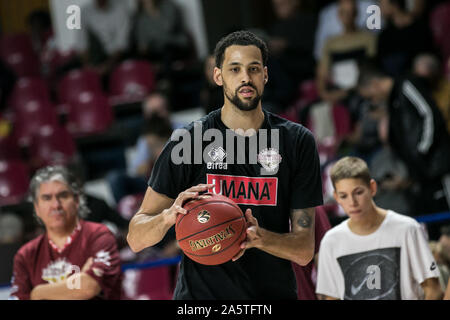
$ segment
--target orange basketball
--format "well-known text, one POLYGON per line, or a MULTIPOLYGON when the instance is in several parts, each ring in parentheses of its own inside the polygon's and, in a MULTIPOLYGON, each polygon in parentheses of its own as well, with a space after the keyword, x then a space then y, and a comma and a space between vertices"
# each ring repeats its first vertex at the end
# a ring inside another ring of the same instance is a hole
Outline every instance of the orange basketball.
POLYGON ((225 196, 210 194, 209 193, 201 196, 197 199, 187 202, 183 207, 188 211, 185 215, 179 214, 175 225, 176 237, 183 252, 191 259, 199 263, 206 265, 216 265, 224 263, 228 261, 240 251, 240 244, 246 239, 246 220, 244 214, 237 204, 225 196))

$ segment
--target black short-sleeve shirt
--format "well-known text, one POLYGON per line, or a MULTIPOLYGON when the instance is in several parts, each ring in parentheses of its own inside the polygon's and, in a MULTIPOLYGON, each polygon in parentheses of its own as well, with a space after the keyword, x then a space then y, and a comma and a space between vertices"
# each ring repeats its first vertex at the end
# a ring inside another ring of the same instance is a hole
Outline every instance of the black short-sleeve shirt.
MULTIPOLYGON (((157 192, 174 199, 183 191, 200 183, 212 183, 216 185, 212 192, 227 196, 237 203, 244 212, 249 207, 261 227, 273 232, 286 233, 290 231, 290 210, 314 207, 322 204, 322 188, 319 159, 314 138, 310 131, 300 125, 284 119, 266 111, 262 127, 252 136, 241 136, 227 128, 221 120, 221 110, 218 109, 186 127, 168 142, 155 164, 148 185, 157 192), (211 138, 221 134, 222 138, 211 138)), ((248 249, 239 260, 215 266, 206 266, 195 262, 184 255, 182 259, 175 292, 174 299, 297 299, 295 278, 290 261, 273 256, 258 249, 248 249)))

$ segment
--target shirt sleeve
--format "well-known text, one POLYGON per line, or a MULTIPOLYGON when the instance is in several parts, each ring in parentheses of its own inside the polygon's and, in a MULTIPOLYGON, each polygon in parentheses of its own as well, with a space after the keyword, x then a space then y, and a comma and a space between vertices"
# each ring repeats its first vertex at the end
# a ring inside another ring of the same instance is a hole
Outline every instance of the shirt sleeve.
POLYGON ((9 300, 30 300, 30 294, 32 289, 32 285, 30 281, 30 276, 26 267, 25 258, 22 253, 18 252, 14 257, 13 270, 13 276, 11 282, 11 290, 9 300))
POLYGON ((106 227, 105 229, 95 235, 91 241, 92 242, 90 256, 94 258, 93 264, 86 273, 96 280, 101 287, 102 293, 104 299, 118 299, 120 296, 120 292, 121 288, 120 283, 122 277, 119 254, 115 239, 113 235, 106 227))
POLYGON ((292 191, 291 209, 301 209, 315 207, 323 204, 322 185, 320 165, 320 162, 314 138, 312 134, 309 130, 305 129, 305 132, 299 135, 296 145, 296 156, 297 162, 294 171, 293 181, 291 190, 292 191))
POLYGON ((437 264, 434 259, 424 234, 424 232, 418 223, 408 229, 406 236, 406 248, 409 259, 409 265, 413 278, 420 284, 430 278, 439 278, 440 274, 437 264))
POLYGON ((343 286, 338 284, 345 282, 344 280, 339 266, 335 257, 333 257, 331 245, 330 247, 329 242, 326 238, 322 242, 320 246, 318 261, 317 278, 316 293, 319 294, 325 295, 330 297, 342 299, 343 294, 343 286))

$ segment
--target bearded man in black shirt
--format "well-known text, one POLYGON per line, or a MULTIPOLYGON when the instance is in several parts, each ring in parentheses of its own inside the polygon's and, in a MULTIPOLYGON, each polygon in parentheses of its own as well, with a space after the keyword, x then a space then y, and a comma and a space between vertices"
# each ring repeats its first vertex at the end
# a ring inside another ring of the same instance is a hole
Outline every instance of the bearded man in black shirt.
POLYGON ((296 282, 290 261, 306 266, 314 256, 314 230, 315 214, 314 207, 322 204, 322 189, 319 159, 314 138, 309 130, 298 124, 288 121, 262 109, 261 98, 268 79, 266 44, 252 33, 245 31, 240 31, 229 34, 218 42, 215 52, 216 66, 214 70, 214 81, 224 89, 224 105, 201 119, 174 133, 162 152, 153 169, 147 192, 140 208, 131 221, 127 239, 132 250, 138 251, 158 243, 175 223, 178 214, 187 214, 182 204, 208 190, 214 193, 225 195, 237 203, 245 214, 248 223, 246 240, 241 244, 241 251, 230 261, 220 265, 208 266, 196 263, 183 254, 173 299, 297 299, 296 282))

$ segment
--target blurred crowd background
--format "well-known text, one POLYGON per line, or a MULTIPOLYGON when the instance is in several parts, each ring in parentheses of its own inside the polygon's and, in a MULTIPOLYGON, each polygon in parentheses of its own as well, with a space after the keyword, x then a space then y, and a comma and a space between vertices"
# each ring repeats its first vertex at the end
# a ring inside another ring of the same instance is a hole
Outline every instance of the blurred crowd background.
MULTIPOLYGON (((11 276, 12 257, 20 246, 43 231, 33 216, 32 204, 27 201, 28 180, 38 168, 60 163, 72 169, 84 184, 90 210, 87 220, 105 223, 116 235, 124 263, 176 257, 179 252, 172 232, 158 246, 136 254, 127 249, 125 238, 129 220, 140 205, 153 164, 172 131, 223 105, 222 88, 215 85, 211 75, 215 64, 212 53, 217 40, 232 31, 248 29, 267 41, 270 52, 268 64, 269 80, 262 99, 264 108, 306 126, 315 133, 322 167, 325 205, 317 209, 327 214, 332 226, 346 218, 333 199, 328 170, 335 160, 346 155, 356 155, 367 161, 380 188, 375 199, 378 205, 411 216, 420 216, 449 211, 450 185, 445 189, 439 178, 423 182, 389 144, 386 134, 386 106, 363 98, 357 90, 360 65, 368 62, 393 79, 411 76, 434 101, 449 134, 450 128, 450 1, 434 0, 327 1, 321 0, 111 0, 59 1, 37 0, 0 1, 0 284, 7 284, 11 276), (368 29, 367 20, 375 13, 366 9, 375 4, 381 9, 380 28, 368 29), (80 29, 70 29, 77 24, 75 11, 65 10, 72 4, 80 5, 80 29)), ((443 228, 448 221, 439 220, 425 225, 436 256, 441 265, 450 267, 450 236, 448 228, 443 228)), ((138 278, 146 275, 130 272, 125 279, 128 297, 136 298, 138 278)), ((159 297, 170 297, 166 291, 159 297)))

